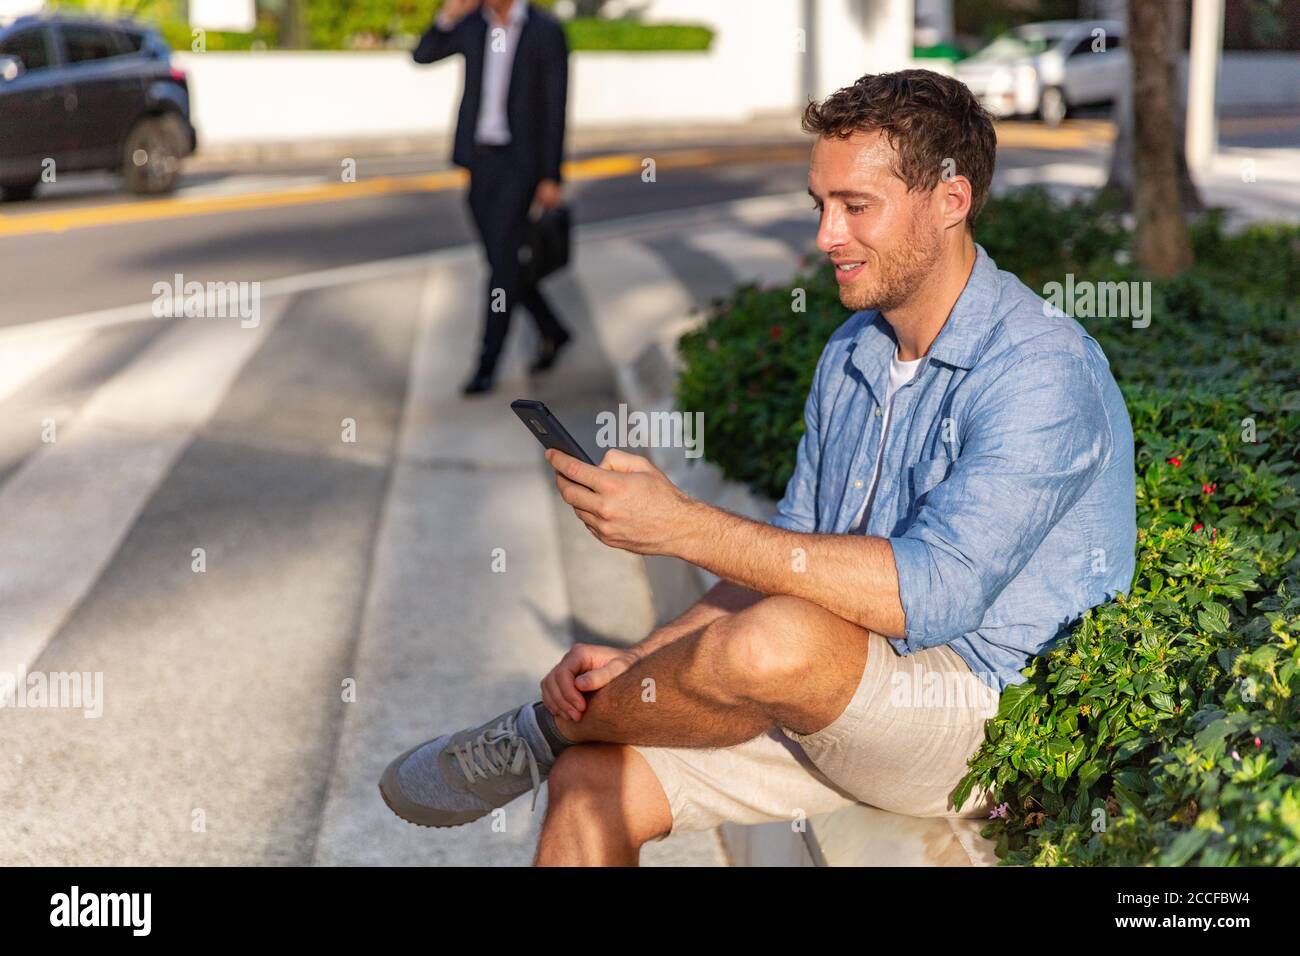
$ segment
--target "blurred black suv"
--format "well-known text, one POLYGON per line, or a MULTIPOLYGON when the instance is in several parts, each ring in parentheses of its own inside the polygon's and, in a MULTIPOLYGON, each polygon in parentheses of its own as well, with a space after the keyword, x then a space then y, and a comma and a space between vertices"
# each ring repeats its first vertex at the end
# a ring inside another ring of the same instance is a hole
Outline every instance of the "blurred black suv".
POLYGON ((170 63, 171 50, 156 30, 133 22, 38 14, 0 23, 0 199, 28 198, 53 173, 93 170, 119 171, 129 191, 151 195, 171 191, 178 181, 182 158, 195 150, 198 141, 190 118, 190 100, 186 75, 170 63))

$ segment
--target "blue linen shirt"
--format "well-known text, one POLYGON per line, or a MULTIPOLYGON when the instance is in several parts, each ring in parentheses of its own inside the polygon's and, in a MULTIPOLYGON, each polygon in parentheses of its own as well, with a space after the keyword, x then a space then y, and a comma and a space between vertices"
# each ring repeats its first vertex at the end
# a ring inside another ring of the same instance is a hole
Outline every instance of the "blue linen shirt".
MULTIPOLYGON (((976 246, 977 258, 965 287, 913 379, 896 391, 873 507, 861 532, 890 540, 906 624, 905 637, 888 639, 900 655, 947 643, 996 692, 1026 680, 1019 672, 1087 610, 1130 588, 1135 567, 1136 523, 1133 434, 1126 406, 1099 343, 1075 320, 1054 309, 976 246)), ((804 411, 806 430, 798 445, 796 467, 770 524, 794 531, 845 534, 850 532, 864 498, 881 438, 881 411, 897 339, 878 310, 858 311, 837 329, 821 353, 804 411)))

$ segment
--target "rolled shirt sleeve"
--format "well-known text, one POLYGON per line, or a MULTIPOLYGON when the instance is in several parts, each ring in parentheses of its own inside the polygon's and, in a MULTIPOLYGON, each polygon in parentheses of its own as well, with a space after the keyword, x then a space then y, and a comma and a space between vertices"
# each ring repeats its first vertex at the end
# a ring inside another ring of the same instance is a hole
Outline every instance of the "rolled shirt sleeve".
POLYGON ((890 538, 898 574, 901 603, 905 613, 907 645, 912 651, 945 643, 977 629, 994 600, 1027 563, 1054 526, 1079 499, 1112 455, 1113 441, 1100 390, 1085 357, 1055 352, 1025 357, 1000 374, 977 399, 963 432, 961 449, 947 476, 926 494, 913 523, 901 536, 890 538))

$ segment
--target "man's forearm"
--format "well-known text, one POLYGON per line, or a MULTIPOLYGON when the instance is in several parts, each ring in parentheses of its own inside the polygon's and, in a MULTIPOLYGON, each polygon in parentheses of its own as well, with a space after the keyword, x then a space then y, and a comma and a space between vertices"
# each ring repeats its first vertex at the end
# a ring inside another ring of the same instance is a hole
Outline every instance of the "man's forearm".
POLYGON ((794 532, 747 519, 697 501, 690 532, 672 553, 724 579, 761 593, 792 595, 820 605, 845 620, 889 637, 905 636, 905 622, 893 552, 888 539, 862 535, 838 535, 794 532))
POLYGON ((631 648, 634 652, 643 657, 680 638, 696 631, 719 618, 743 610, 762 598, 764 594, 730 581, 723 580, 719 582, 702 597, 693 606, 673 620, 656 629, 644 639, 631 648))
POLYGON ((457 51, 452 32, 458 21, 445 16, 441 11, 430 27, 421 37, 412 53, 413 60, 420 64, 429 64, 437 61, 457 51))

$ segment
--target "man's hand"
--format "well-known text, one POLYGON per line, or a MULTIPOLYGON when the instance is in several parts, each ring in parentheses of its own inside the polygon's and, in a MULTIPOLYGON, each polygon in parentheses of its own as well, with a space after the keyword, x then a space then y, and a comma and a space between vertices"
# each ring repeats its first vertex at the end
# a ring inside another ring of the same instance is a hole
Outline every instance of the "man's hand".
POLYGON ((544 456, 556 471, 556 483, 563 499, 570 504, 592 534, 605 545, 640 554, 674 554, 674 546, 698 529, 698 503, 682 492, 646 458, 614 449, 607 451, 598 468, 555 449, 548 449, 544 456))
POLYGON ((625 671, 638 659, 638 655, 630 650, 599 645, 575 644, 541 682, 543 705, 555 716, 565 716, 574 721, 579 721, 587 706, 583 693, 597 690, 625 671))
POLYGON ((544 179, 539 182, 535 193, 534 202, 543 212, 557 207, 562 203, 562 192, 560 183, 552 179, 544 179))

